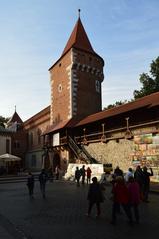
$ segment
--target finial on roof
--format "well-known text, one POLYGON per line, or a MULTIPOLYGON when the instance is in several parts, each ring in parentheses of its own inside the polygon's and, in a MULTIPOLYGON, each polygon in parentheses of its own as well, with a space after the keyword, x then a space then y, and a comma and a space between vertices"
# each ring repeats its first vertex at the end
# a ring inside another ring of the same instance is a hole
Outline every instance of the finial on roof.
POLYGON ((16 111, 16 104, 15 106, 15 113, 16 111))
POLYGON ((78 9, 78 15, 80 19, 80 15, 81 9, 78 9))

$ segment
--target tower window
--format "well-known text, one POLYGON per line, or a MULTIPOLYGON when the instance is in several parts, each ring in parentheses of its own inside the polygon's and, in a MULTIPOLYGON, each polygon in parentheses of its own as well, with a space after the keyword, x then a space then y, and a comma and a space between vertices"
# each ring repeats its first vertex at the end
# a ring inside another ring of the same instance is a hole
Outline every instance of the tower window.
POLYGON ((96 92, 100 93, 100 81, 98 80, 96 80, 95 83, 96 92))
POLYGON ((10 153, 10 140, 8 139, 6 139, 6 153, 10 153))
POLYGON ((15 140, 14 144, 14 148, 18 149, 19 147, 20 149, 20 145, 19 141, 15 140))
POLYGON ((32 155, 31 160, 31 167, 36 167, 36 155, 32 155))
POLYGON ((31 132, 30 135, 29 139, 30 143, 30 146, 33 146, 33 132, 31 132))
POLYGON ((37 143, 40 144, 41 142, 41 130, 39 128, 37 131, 37 143))
POLYGON ((58 86, 58 91, 59 93, 62 92, 62 85, 60 83, 58 86))

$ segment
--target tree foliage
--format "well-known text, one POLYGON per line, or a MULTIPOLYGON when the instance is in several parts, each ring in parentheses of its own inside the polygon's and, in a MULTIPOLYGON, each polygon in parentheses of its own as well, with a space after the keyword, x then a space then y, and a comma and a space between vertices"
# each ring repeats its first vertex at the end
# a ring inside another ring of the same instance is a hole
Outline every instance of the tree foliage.
POLYGON ((125 104, 133 101, 137 99, 145 96, 159 91, 159 57, 157 57, 156 60, 152 61, 152 62, 150 65, 150 74, 146 73, 142 73, 140 76, 139 80, 142 85, 141 89, 139 90, 134 90, 133 95, 134 95, 134 99, 121 101, 117 101, 113 104, 111 104, 104 108, 104 110, 109 109, 125 104))
POLYGON ((117 101, 113 104, 111 104, 106 107, 105 106, 103 110, 110 109, 115 107, 120 106, 129 102, 131 101, 123 100, 125 101, 117 101))
POLYGON ((9 118, 6 118, 2 116, 0 116, 0 127, 1 127, 5 128, 5 124, 8 122, 9 118))
POLYGON ((159 57, 157 57, 156 60, 152 61, 151 65, 150 66, 150 75, 146 73, 142 73, 140 76, 139 81, 141 82, 142 86, 140 90, 135 90, 133 94, 135 99, 140 98, 144 96, 148 95, 152 93, 157 92, 159 91, 159 57))

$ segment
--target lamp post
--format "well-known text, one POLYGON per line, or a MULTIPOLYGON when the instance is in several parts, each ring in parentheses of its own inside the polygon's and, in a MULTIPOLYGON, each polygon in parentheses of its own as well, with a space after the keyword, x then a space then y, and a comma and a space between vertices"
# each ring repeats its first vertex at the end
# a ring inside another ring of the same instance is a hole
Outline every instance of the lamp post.
POLYGON ((101 143, 106 143, 106 135, 104 134, 105 132, 105 124, 103 122, 102 126, 102 130, 101 143))
POLYGON ((85 133, 86 129, 87 128, 83 128, 83 144, 86 145, 88 144, 85 133))
POLYGON ((129 128, 129 117, 127 117, 126 119, 125 117, 126 123, 126 128, 125 139, 131 139, 133 135, 129 128))

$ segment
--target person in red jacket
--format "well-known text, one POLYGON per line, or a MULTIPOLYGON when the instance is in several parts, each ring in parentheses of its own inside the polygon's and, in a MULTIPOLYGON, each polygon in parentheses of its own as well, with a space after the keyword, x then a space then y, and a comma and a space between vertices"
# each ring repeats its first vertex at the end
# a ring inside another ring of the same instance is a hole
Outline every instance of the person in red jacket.
POLYGON ((90 184, 91 176, 92 171, 91 170, 89 166, 86 171, 87 179, 87 184, 90 184))
POLYGON ((119 210, 119 206, 121 206, 123 209, 128 219, 130 224, 132 223, 132 216, 129 204, 129 194, 128 189, 126 185, 123 177, 122 176, 118 176, 117 178, 116 176, 115 183, 113 185, 112 191, 113 195, 113 199, 112 214, 112 219, 111 224, 115 225, 116 223, 117 217, 116 219, 119 210))

